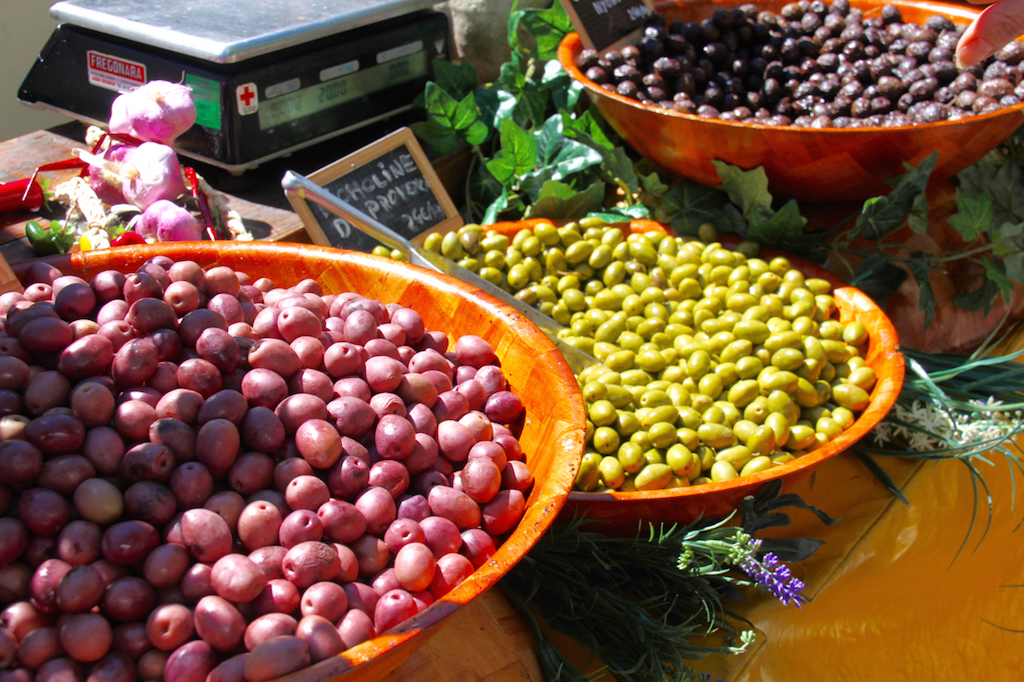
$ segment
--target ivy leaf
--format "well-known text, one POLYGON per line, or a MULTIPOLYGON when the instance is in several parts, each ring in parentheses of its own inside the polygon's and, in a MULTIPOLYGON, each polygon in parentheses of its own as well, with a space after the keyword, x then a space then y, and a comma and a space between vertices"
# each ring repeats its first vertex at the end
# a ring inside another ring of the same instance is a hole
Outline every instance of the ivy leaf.
POLYGON ((905 270, 889 262, 887 258, 879 254, 874 254, 865 259, 857 267, 850 283, 856 286, 881 305, 889 295, 896 291, 908 277, 905 270))
POLYGON ((927 208, 928 202, 926 192, 922 192, 915 196, 908 217, 908 224, 912 231, 917 234, 926 234, 928 230, 928 212, 927 208))
POLYGON ((418 138, 431 147, 437 154, 442 156, 454 152, 460 145, 459 135, 452 129, 433 120, 413 122, 410 127, 418 138))
POLYGON ((589 169, 594 169, 602 163, 602 157, 598 152, 587 146, 561 136, 557 145, 549 145, 548 151, 554 151, 554 155, 546 166, 538 162, 539 168, 523 175, 520 182, 522 189, 526 191, 531 198, 536 199, 542 189, 544 183, 550 180, 568 181, 578 174, 584 177, 589 169))
POLYGON ((1005 257, 1003 260, 1006 270, 1007 277, 1015 282, 1024 283, 1024 252, 1018 251, 1005 257))
POLYGON ((506 154, 503 150, 499 150, 495 154, 485 165, 488 170, 500 184, 507 187, 516 176, 515 169, 515 158, 510 154, 506 154))
POLYGON ((480 88, 474 92, 481 120, 488 125, 490 130, 499 130, 503 120, 512 118, 517 99, 515 95, 496 87, 492 86, 485 88, 480 88))
POLYGON ((804 219, 800 214, 800 210, 794 198, 784 204, 774 215, 764 222, 751 222, 746 230, 746 237, 760 244, 801 256, 810 255, 812 251, 818 251, 824 248, 825 233, 804 232, 804 219))
POLYGON ((997 150, 992 150, 977 162, 958 173, 957 178, 961 191, 972 197, 986 194, 986 188, 990 186, 993 179, 1007 159, 997 150))
POLYGON ((494 81, 494 85, 499 89, 509 93, 518 100, 518 97, 521 92, 526 81, 525 73, 522 72, 514 61, 502 63, 499 72, 499 77, 494 81))
POLYGON ((472 146, 476 146, 485 142, 490 135, 490 129, 483 121, 477 120, 467 129, 461 132, 466 143, 472 146))
POLYGON ((626 222, 633 219, 646 219, 650 218, 650 210, 646 205, 639 204, 628 206, 618 206, 589 213, 587 217, 597 217, 603 220, 607 224, 626 222))
POLYGON ((993 223, 993 207, 991 197, 985 194, 980 194, 972 196, 961 190, 957 190, 957 213, 948 219, 949 225, 955 228, 964 240, 969 243, 977 239, 981 235, 990 233, 993 223))
POLYGON ((918 309, 925 312, 924 329, 927 330, 931 323, 936 309, 936 302, 930 282, 930 269, 924 258, 925 254, 921 251, 913 251, 908 264, 919 289, 918 309))
POLYGON ((1014 291, 1014 286, 1007 276, 1007 270, 1005 264, 1002 259, 988 258, 983 260, 985 268, 985 273, 988 279, 996 284, 1006 306, 1010 307, 1012 298, 1014 291))
POLYGON ((620 147, 616 147, 609 153, 602 154, 604 161, 603 167, 612 177, 625 183, 631 194, 635 195, 639 190, 639 179, 634 170, 632 161, 627 154, 624 148, 620 147))
POLYGON ((997 224, 1004 222, 1019 222, 1024 220, 1024 200, 1019 189, 1024 183, 1024 171, 1015 159, 1008 159, 998 171, 990 184, 986 189, 986 193, 991 196, 1000 210, 996 210, 993 221, 997 224))
POLYGON ((563 113, 563 131, 565 135, 591 147, 597 150, 613 150, 616 146, 609 138, 598 122, 591 114, 590 109, 577 118, 573 119, 563 113))
POLYGON ((923 192, 936 163, 938 152, 933 152, 915 168, 900 178, 891 194, 866 201, 856 223, 856 227, 866 239, 874 241, 882 239, 900 227, 910 214, 917 196, 923 192))
POLYGON ((996 297, 1003 293, 1006 301, 1012 292, 1012 285, 1006 277, 1005 266, 1001 260, 997 259, 983 258, 984 271, 981 284, 974 290, 956 297, 954 301, 957 306, 967 311, 983 310, 985 315, 990 313, 995 302, 996 297))
POLYGON ((517 125, 510 119, 505 119, 502 124, 500 138, 503 152, 511 156, 513 163, 513 171, 516 176, 521 175, 533 169, 537 160, 537 143, 531 135, 517 125))
POLYGON ((498 221, 498 215, 503 211, 508 208, 508 194, 506 188, 503 187, 499 195, 487 208, 481 221, 484 224, 492 224, 498 221))
POLYGON ((446 60, 434 59, 430 62, 433 70, 433 82, 448 93, 453 99, 461 100, 476 89, 479 84, 479 80, 476 68, 472 63, 466 62, 459 64, 455 64, 446 60))
POLYGON ((640 185, 645 191, 655 197, 661 198, 665 195, 669 188, 669 186, 663 182, 658 172, 654 171, 646 175, 638 174, 640 185))
MULTIPOLYGON (((548 97, 548 90, 539 83, 532 80, 526 80, 519 94, 519 100, 516 106, 516 117, 517 122, 524 119, 534 126, 540 125, 544 119, 548 97)), ((526 124, 520 124, 526 128, 526 124)))
POLYGON ((428 118, 455 131, 461 131, 469 129, 473 124, 479 120, 479 111, 472 93, 460 100, 456 100, 439 86, 432 82, 428 82, 425 89, 428 118))
POLYGON ((577 191, 568 185, 558 181, 552 180, 545 182, 533 205, 530 217, 544 217, 552 219, 568 219, 577 217, 599 209, 603 202, 605 190, 605 184, 599 181, 591 184, 585 191, 577 191))
POLYGON ((768 180, 763 166, 746 172, 740 168, 718 160, 712 160, 722 182, 718 187, 727 193, 731 201, 739 207, 745 219, 751 223, 758 223, 766 221, 772 214, 772 198, 768 190, 768 180))
POLYGON ((582 84, 569 76, 558 60, 549 60, 545 65, 544 72, 541 82, 550 92, 554 104, 557 110, 563 112, 571 112, 578 102, 583 89, 582 84))
POLYGON ((1024 244, 1024 240, 1020 239, 1024 232, 1024 223, 1005 223, 993 232, 993 241, 1000 242, 1007 240, 1014 240, 1010 246, 1006 245, 995 246, 992 252, 998 255, 1007 255, 1015 251, 1019 251, 1024 244))
POLYGON ((727 194, 684 178, 679 180, 662 198, 662 208, 670 218, 671 225, 678 234, 696 235, 700 225, 709 222, 717 225, 727 220, 723 210, 728 201, 727 194))
POLYGON ((529 9, 515 14, 521 14, 514 29, 510 20, 510 46, 517 50, 533 52, 532 56, 541 61, 556 59, 558 46, 564 36, 574 28, 561 3, 555 2, 550 9, 529 9), (525 30, 532 38, 535 44, 531 46, 524 45, 520 39, 521 30, 525 30))
POLYGON ((545 121, 541 127, 533 132, 536 143, 537 155, 537 165, 541 167, 551 165, 561 149, 563 144, 567 139, 563 133, 564 127, 563 120, 559 115, 554 115, 545 121))

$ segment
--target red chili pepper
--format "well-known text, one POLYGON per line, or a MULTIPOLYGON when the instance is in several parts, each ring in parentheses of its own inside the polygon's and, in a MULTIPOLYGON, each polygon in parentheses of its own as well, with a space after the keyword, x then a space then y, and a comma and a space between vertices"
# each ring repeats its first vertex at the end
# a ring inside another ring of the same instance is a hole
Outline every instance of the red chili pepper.
POLYGON ((40 185, 31 178, 0 184, 0 214, 4 214, 17 211, 35 212, 41 208, 44 201, 43 191, 40 185))
POLYGON ((129 230, 117 236, 110 244, 115 247, 120 246, 147 244, 144 238, 136 232, 129 230))

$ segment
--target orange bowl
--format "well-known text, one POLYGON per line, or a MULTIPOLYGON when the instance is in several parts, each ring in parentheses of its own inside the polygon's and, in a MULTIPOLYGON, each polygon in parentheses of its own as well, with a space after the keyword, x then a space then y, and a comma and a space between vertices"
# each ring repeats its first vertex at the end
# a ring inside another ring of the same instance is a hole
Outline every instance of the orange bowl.
MULTIPOLYGON (((783 254, 804 276, 825 279, 832 284, 840 322, 859 320, 870 333, 865 361, 876 372, 877 382, 870 395, 870 403, 850 428, 828 443, 795 460, 760 473, 698 486, 646 491, 594 493, 572 490, 562 511, 562 517, 582 516, 603 522, 594 529, 611 534, 635 534, 640 522, 668 523, 689 523, 699 518, 724 517, 733 512, 744 497, 755 494, 769 482, 782 479, 784 487, 802 479, 827 460, 846 450, 869 432, 891 409, 901 389, 904 376, 904 363, 895 329, 886 315, 866 294, 844 282, 831 273, 805 260, 763 248, 760 256, 766 260, 783 254)), ((532 229, 547 219, 500 223, 487 227, 510 236, 521 229, 532 229)), ((647 220, 634 220, 627 224, 616 225, 626 232, 670 231, 659 223, 647 220)), ((722 239, 723 243, 735 243, 735 239, 722 239)))
MULTIPOLYGON (((520 396, 527 411, 520 439, 535 482, 527 500, 524 517, 492 557, 461 584, 424 611, 391 630, 348 651, 284 678, 290 682, 322 682, 339 678, 347 682, 374 681, 397 667, 436 632, 448 616, 493 585, 530 550, 557 516, 574 481, 585 446, 585 410, 574 376, 546 335, 508 306, 460 281, 421 268, 370 255, 315 246, 262 242, 244 243, 219 241, 126 247, 79 253, 47 260, 63 271, 89 279, 102 270, 113 269, 132 274, 146 259, 162 254, 176 260, 194 260, 205 268, 221 265, 259 277, 269 277, 279 286, 291 286, 308 277, 317 280, 326 294, 353 290, 386 303, 399 302, 418 311, 428 329, 443 330, 452 339, 471 333, 489 341, 496 351, 513 392, 520 396)), ((29 262, 15 267, 23 273, 29 262)))
MULTIPOLYGON (((939 153, 932 181, 947 179, 978 160, 1012 134, 1024 121, 1024 103, 982 115, 951 121, 891 128, 817 129, 772 126, 709 119, 650 106, 606 90, 585 77, 576 66, 576 57, 584 47, 577 33, 569 33, 559 47, 558 58, 567 72, 584 86, 592 102, 616 132, 639 153, 667 171, 713 187, 722 182, 712 162, 716 159, 748 170, 763 166, 772 194, 810 201, 862 200, 888 193, 891 189, 884 180, 905 173, 903 163, 917 165, 933 152, 939 153)), ((898 0, 892 3, 901 9, 904 19, 921 24, 931 15, 943 15, 958 23, 969 23, 981 10, 960 4, 912 0, 898 0)), ((716 9, 735 9, 746 3, 709 0, 659 2, 656 7, 668 20, 696 21, 711 16, 716 9)), ((862 9, 866 17, 879 14, 884 0, 851 0, 851 6, 862 9)), ((778 12, 785 2, 758 2, 762 10, 778 12)))

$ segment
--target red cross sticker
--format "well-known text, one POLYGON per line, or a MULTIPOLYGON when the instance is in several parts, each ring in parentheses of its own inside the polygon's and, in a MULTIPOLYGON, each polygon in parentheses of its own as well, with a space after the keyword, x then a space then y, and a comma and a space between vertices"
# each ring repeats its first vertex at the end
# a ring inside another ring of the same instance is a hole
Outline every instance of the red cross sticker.
POLYGON ((236 96, 238 111, 240 115, 246 115, 254 113, 258 110, 258 97, 256 83, 246 83, 236 87, 236 96))

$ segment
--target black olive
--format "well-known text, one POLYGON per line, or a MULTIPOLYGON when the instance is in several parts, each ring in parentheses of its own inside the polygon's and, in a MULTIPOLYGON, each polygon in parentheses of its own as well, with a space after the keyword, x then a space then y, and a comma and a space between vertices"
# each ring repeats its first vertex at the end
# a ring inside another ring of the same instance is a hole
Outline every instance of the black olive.
POLYGON ((616 87, 616 92, 621 95, 632 98, 636 97, 638 90, 636 83, 630 80, 622 80, 616 87))
POLYGON ((600 57, 599 53, 595 50, 589 49, 583 49, 577 57, 575 64, 580 70, 585 71, 590 68, 598 65, 598 61, 600 57))
POLYGON ((954 23, 947 17, 940 15, 932 15, 927 18, 924 25, 928 28, 936 32, 946 31, 955 29, 954 23))
POLYGON ((593 66, 586 71, 585 76, 592 81, 599 85, 603 84, 608 82, 608 76, 606 71, 599 66, 593 66))

